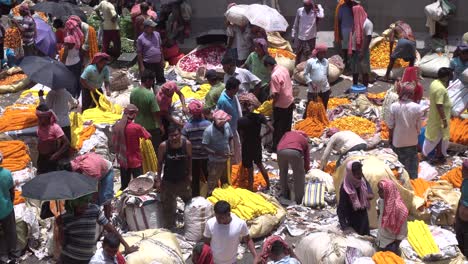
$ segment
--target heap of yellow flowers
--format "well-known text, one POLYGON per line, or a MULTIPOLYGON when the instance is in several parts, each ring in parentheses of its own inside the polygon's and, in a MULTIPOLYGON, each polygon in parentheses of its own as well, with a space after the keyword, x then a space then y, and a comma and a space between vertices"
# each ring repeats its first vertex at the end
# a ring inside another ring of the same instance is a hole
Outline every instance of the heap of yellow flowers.
POLYGON ((383 99, 385 98, 386 92, 382 92, 380 93, 367 93, 367 98, 370 99, 383 99))
MULTIPOLYGON (((371 68, 375 69, 382 68, 386 68, 388 65, 390 61, 390 49, 389 45, 390 45, 389 41, 385 40, 382 40, 373 47, 370 51, 370 60, 371 68)), ((397 59, 395 63, 394 68, 407 67, 409 66, 409 63, 401 59, 397 59)), ((395 42, 394 45, 393 50, 395 50, 396 44, 395 42)))
POLYGON ((260 195, 245 189, 239 188, 236 189, 231 186, 224 188, 217 188, 213 191, 212 196, 208 197, 209 201, 214 204, 218 201, 223 200, 230 204, 232 213, 244 220, 250 220, 262 215, 269 214, 276 214, 277 210, 275 206, 260 195))
POLYGON ((350 103, 352 102, 347 98, 330 98, 328 102, 328 109, 333 109, 341 105, 351 104, 350 103))
POLYGON ((423 221, 417 220, 408 222, 408 240, 410 244, 416 252, 421 259, 430 254, 435 254, 440 252, 440 250, 435 242, 433 237, 427 225, 423 221))
POLYGON ((348 117, 344 117, 336 119, 335 120, 330 122, 328 126, 330 128, 336 128, 342 131, 348 130, 353 132, 361 136, 371 135, 375 134, 376 130, 376 124, 364 118, 353 116, 346 116, 348 117))

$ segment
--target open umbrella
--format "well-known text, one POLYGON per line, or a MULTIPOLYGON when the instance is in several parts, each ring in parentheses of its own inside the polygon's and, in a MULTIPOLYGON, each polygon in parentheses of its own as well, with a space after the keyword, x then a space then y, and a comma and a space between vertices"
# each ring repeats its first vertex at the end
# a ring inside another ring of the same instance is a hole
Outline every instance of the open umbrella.
POLYGON ((34 20, 36 24, 36 37, 35 41, 37 49, 41 51, 44 54, 50 57, 54 57, 56 53, 56 36, 51 27, 45 22, 40 18, 34 18, 34 20))
POLYGON ((73 74, 64 64, 58 61, 54 60, 49 57, 30 56, 26 56, 19 65, 31 81, 42 84, 53 89, 58 89, 62 88, 73 89, 76 87, 77 83, 76 77, 73 74))
POLYGON ((55 171, 53 172, 38 175, 22 187, 22 196, 28 198, 42 201, 63 200, 72 200, 98 191, 98 180, 94 178, 73 172, 65 171, 55 171))
POLYGON ((56 17, 67 17, 72 15, 76 15, 80 17, 85 22, 87 18, 83 10, 80 9, 79 6, 66 2, 56 2, 44 1, 46 2, 42 2, 35 4, 32 8, 33 10, 42 12, 50 14, 56 17))
POLYGON ((258 26, 262 28, 268 32, 274 32, 278 31, 285 32, 289 26, 286 20, 277 10, 265 5, 255 4, 250 4, 244 15, 249 20, 251 24, 258 26))

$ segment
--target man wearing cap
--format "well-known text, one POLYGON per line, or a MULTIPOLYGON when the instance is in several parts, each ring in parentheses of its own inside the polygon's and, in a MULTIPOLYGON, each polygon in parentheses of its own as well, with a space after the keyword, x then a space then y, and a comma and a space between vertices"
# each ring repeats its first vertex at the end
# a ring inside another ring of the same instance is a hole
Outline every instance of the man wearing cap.
POLYGON ((217 72, 214 70, 208 70, 205 75, 205 77, 211 86, 210 90, 205 97, 205 102, 204 109, 209 110, 213 110, 216 106, 219 98, 222 92, 224 91, 225 87, 224 83, 222 83, 218 77, 217 72))
MULTIPOLYGON (((103 83, 106 91, 107 96, 110 96, 110 73, 109 69, 107 65, 109 61, 110 57, 108 54, 99 52, 94 55, 91 64, 86 67, 81 75, 80 82, 83 88, 82 93, 82 112, 89 108, 95 107, 94 103, 91 96, 91 92, 98 90, 102 93, 102 87, 103 83)), ((97 97, 97 94, 94 95, 97 97)))
POLYGON ((453 57, 450 62, 450 68, 454 70, 454 78, 455 80, 460 78, 462 73, 468 68, 468 44, 462 44, 457 47, 457 51, 458 55, 453 57))
POLYGON ((156 79, 156 83, 159 85, 165 83, 164 70, 164 59, 161 47, 162 41, 159 33, 154 30, 157 25, 152 19, 148 19, 143 22, 143 33, 138 37, 137 42, 138 63, 140 74, 146 69, 152 71, 155 75, 156 79))
POLYGON ((195 197, 200 196, 200 182, 202 174, 206 178, 208 175, 208 169, 207 165, 208 161, 208 154, 202 143, 203 135, 205 129, 211 125, 211 122, 205 119, 203 115, 203 111, 204 107, 202 102, 194 99, 188 105, 189 112, 192 117, 184 126, 182 130, 182 135, 188 139, 192 144, 192 196, 195 197))
POLYGON ((161 123, 161 113, 159 105, 154 94, 152 90, 154 83, 154 73, 147 69, 146 69, 141 76, 141 86, 138 86, 131 91, 130 98, 130 103, 135 105, 140 110, 137 115, 135 121, 137 123, 144 127, 151 135, 151 139, 153 146, 154 150, 157 150, 161 142, 164 132, 164 128, 161 123))
MULTIPOLYGON (((11 173, 8 169, 2 167, 1 164, 3 161, 3 155, 0 151, 0 225, 3 231, 0 234, 0 240, 4 242, 7 252, 7 257, 11 260, 16 258, 16 249, 17 239, 16 228, 15 215, 13 205, 15 195, 13 179, 11 173)), ((4 256, 0 256, 0 262, 2 262, 4 256)), ((14 261, 11 263, 15 263, 14 261)))
POLYGON ((120 33, 118 21, 118 15, 114 6, 112 2, 106 0, 102 0, 98 5, 93 8, 99 18, 104 21, 102 25, 103 31, 103 39, 102 50, 105 54, 110 52, 109 48, 111 41, 113 44, 113 50, 112 55, 116 57, 116 58, 120 56, 121 43, 120 38, 120 33), (102 16, 100 15, 102 11, 102 16))
POLYGON ((35 39, 37 34, 36 29, 36 25, 34 20, 31 15, 29 8, 27 4, 21 4, 19 10, 19 12, 23 19, 19 22, 15 21, 17 20, 12 20, 18 27, 21 33, 22 37, 23 44, 24 56, 31 56, 36 55, 35 39))
POLYGON ((128 186, 130 180, 143 174, 142 165, 142 156, 140 146, 140 138, 148 139, 152 137, 142 126, 134 122, 139 110, 135 105, 129 104, 125 109, 122 118, 112 127, 112 144, 114 149, 114 153, 116 153, 116 158, 120 165, 121 182, 121 186, 120 190, 125 190, 128 186))
POLYGON ((320 18, 324 18, 324 11, 321 5, 317 5, 311 0, 304 0, 303 3, 304 6, 298 9, 296 15, 293 27, 292 28, 292 37, 294 41, 295 50, 296 56, 296 64, 306 60, 309 58, 312 51, 315 47, 316 38, 317 34, 317 20, 320 18))

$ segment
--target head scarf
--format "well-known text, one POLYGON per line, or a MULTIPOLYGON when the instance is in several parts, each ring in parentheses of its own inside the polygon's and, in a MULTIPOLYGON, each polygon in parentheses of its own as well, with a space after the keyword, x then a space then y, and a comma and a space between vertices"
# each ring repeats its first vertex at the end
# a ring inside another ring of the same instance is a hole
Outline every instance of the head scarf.
POLYGON ((360 5, 356 5, 352 8, 354 20, 354 24, 352 32, 350 32, 349 39, 348 50, 348 54, 352 55, 352 49, 353 37, 352 39, 353 34, 355 34, 356 40, 356 49, 359 50, 362 48, 363 40, 364 42, 363 29, 363 25, 367 18, 367 14, 363 7, 360 5))
POLYGON ((410 99, 414 100, 413 101, 418 103, 421 99, 423 94, 423 90, 424 90, 422 86, 419 82, 418 71, 419 71, 418 67, 407 67, 405 70, 401 81, 397 83, 396 88, 397 90, 397 94, 401 95, 400 94, 400 90, 404 88, 403 87, 405 83, 413 83, 414 88, 413 89, 413 95, 410 99))
POLYGON ((231 120, 231 116, 227 114, 227 113, 222 110, 217 110, 213 113, 213 117, 215 124, 219 127, 225 126, 224 125, 225 123, 230 121, 231 120))
POLYGON ((396 235, 400 233, 401 227, 407 219, 409 212, 401 197, 396 185, 393 181, 388 179, 385 179, 379 182, 379 186, 383 189, 384 197, 384 208, 382 218, 381 227, 385 228, 391 232, 396 235))
POLYGON ((316 57, 319 52, 327 52, 328 48, 326 44, 322 44, 320 43, 316 45, 315 48, 312 52, 312 56, 315 57, 316 57))
POLYGON ((397 92, 401 101, 409 101, 413 100, 415 91, 415 83, 411 82, 400 82, 398 86, 399 87, 397 92))
POLYGON ((167 81, 169 82, 164 83, 161 88, 162 91, 167 92, 167 91, 171 93, 172 94, 177 91, 178 88, 176 82, 172 81, 167 81))
POLYGON ((268 55, 268 44, 266 40, 262 38, 255 38, 253 41, 253 42, 255 45, 259 45, 262 49, 264 51, 265 55, 268 55))
POLYGON ((261 104, 260 102, 257 98, 253 93, 246 93, 239 95, 238 99, 240 104, 243 105, 245 105, 249 111, 253 111, 253 110, 258 108, 261 104))
POLYGON ((82 43, 84 40, 84 35, 81 29, 81 23, 76 21, 75 19, 70 19, 70 18, 66 21, 65 26, 65 28, 66 36, 70 36, 74 38, 75 48, 78 49, 80 48, 82 43))
POLYGON ((267 263, 268 259, 270 256, 271 252, 271 248, 274 242, 275 243, 277 241, 281 242, 286 250, 286 255, 291 255, 292 253, 292 251, 290 247, 281 237, 276 235, 271 235, 273 236, 268 237, 263 244, 261 255, 261 263, 263 264, 267 263))
POLYGON ((82 22, 82 21, 80 17, 75 15, 70 15, 68 19, 71 20, 73 20, 80 24, 80 27, 82 22))
POLYGON ((359 163, 359 161, 349 161, 346 166, 346 174, 343 185, 344 190, 348 194, 352 204, 354 211, 360 210, 364 209, 369 208, 370 205, 367 199, 367 195, 368 193, 366 181, 363 178, 359 180, 353 176, 352 166, 355 162, 359 163), (360 188, 359 197, 356 189, 360 188))
POLYGON ((126 127, 131 119, 138 113, 138 109, 134 104, 130 104, 124 109, 124 113, 119 121, 116 122, 112 129, 112 143, 114 147, 114 152, 116 153, 116 157, 120 164, 123 168, 127 168, 128 164, 127 165, 126 146, 126 140, 125 131, 126 127))
POLYGON ((197 100, 191 100, 189 104, 188 105, 188 109, 191 115, 194 116, 198 117, 201 116, 203 109, 203 104, 201 101, 197 100))
POLYGON ((73 38, 74 37, 68 36, 64 38, 64 43, 75 44, 75 39, 73 38))
POLYGON ((214 264, 213 256, 212 251, 209 245, 203 243, 201 251, 195 264, 214 264))
POLYGON ((19 12, 20 11, 26 12, 29 16, 30 14, 30 10, 28 5, 26 4, 21 4, 19 8, 19 12))
POLYGON ((109 60, 110 58, 110 57, 107 53, 99 52, 95 54, 92 60, 91 64, 97 64, 99 62, 104 59, 109 60))
POLYGON ((171 107, 173 94, 178 90, 178 88, 176 82, 172 81, 167 81, 169 82, 164 83, 161 87, 157 94, 157 101, 159 105, 161 111, 166 112, 168 112, 170 107, 171 107), (170 95, 170 96, 165 95, 169 91, 170 95))

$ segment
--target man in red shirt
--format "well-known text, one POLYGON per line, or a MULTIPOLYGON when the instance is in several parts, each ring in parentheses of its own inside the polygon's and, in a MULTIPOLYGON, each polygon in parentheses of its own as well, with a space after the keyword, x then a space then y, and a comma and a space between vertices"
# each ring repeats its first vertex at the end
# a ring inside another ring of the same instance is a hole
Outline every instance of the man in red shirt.
POLYGON ((121 181, 121 186, 120 191, 126 189, 132 177, 137 177, 143 174, 142 165, 142 156, 140 148, 140 138, 148 139, 152 137, 142 126, 134 122, 134 120, 138 112, 138 108, 134 104, 129 104, 125 109, 121 120, 118 121, 114 126, 112 130, 112 142, 117 159, 120 165, 121 181))
POLYGON ((279 143, 277 148, 278 160, 278 164, 280 171, 280 182, 282 197, 287 199, 289 198, 288 175, 289 165, 291 165, 293 171, 294 191, 296 204, 301 204, 304 195, 305 175, 310 168, 310 158, 308 141, 307 140, 308 136, 302 131, 289 131, 284 134, 279 143))

